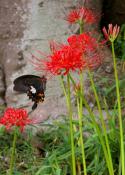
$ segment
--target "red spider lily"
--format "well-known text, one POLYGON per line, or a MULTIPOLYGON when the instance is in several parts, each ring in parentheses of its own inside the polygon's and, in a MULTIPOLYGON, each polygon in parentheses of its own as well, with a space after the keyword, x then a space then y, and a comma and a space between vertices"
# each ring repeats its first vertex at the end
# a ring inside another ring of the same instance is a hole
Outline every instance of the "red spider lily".
MULTIPOLYGON (((33 54, 32 55, 32 59, 30 60, 34 66, 35 66, 36 70, 41 71, 45 71, 48 73, 48 71, 47 70, 49 69, 46 70, 45 69, 45 62, 46 58, 50 58, 50 56, 45 53, 44 53, 39 50, 37 50, 37 53, 41 55, 39 56, 42 56, 42 58, 37 56, 33 54)), ((50 50, 52 54, 56 53, 58 51, 56 50, 60 50, 65 46, 63 44, 59 43, 56 42, 52 40, 49 44, 50 44, 50 50)), ((44 73, 45 75, 45 72, 44 73)))
POLYGON ((71 12, 67 15, 67 19, 66 19, 69 23, 73 24, 74 23, 80 22, 87 23, 93 23, 97 20, 95 20, 95 16, 91 10, 87 8, 83 7, 77 9, 70 11, 71 12))
MULTIPOLYGON (((79 52, 84 55, 84 60, 86 63, 86 67, 91 68, 91 69, 94 68, 98 67, 102 62, 102 56, 99 51, 100 43, 98 43, 96 39, 90 36, 89 33, 82 33, 84 34, 77 35, 73 35, 68 38, 68 42, 71 47, 75 50, 77 50, 77 52, 79 52)), ((85 65, 84 66, 85 68, 85 65)))
POLYGON ((114 42, 114 41, 117 37, 119 33, 120 29, 121 28, 117 25, 114 26, 114 28, 112 24, 110 24, 108 25, 108 29, 107 31, 105 27, 102 29, 106 39, 112 42, 114 42))
POLYGON ((97 43, 97 40, 89 35, 89 33, 83 33, 79 35, 74 35, 70 36, 67 40, 69 44, 73 49, 77 49, 83 53, 84 52, 92 51, 96 49, 98 49, 96 48, 100 45, 97 43))
POLYGON ((33 63, 35 66, 37 70, 42 71, 46 71, 48 73, 55 75, 65 75, 69 73, 71 71, 80 71, 84 68, 85 62, 83 58, 83 56, 80 51, 74 50, 70 45, 66 45, 60 44, 60 50, 58 46, 56 50, 56 45, 54 41, 54 45, 53 47, 51 42, 52 53, 53 54, 49 55, 45 58, 48 58, 45 60, 35 57, 34 56, 35 60, 33 63))
POLYGON ((41 71, 45 71, 54 75, 65 75, 69 73, 71 71, 75 71, 79 72, 83 70, 84 69, 89 68, 93 69, 97 67, 101 64, 102 60, 102 55, 100 55, 98 51, 99 45, 95 38, 91 37, 88 33, 84 33, 80 35, 73 35, 68 38, 68 45, 59 44, 61 46, 56 48, 56 43, 54 42, 55 43, 51 43, 52 53, 52 54, 47 56, 47 60, 45 60, 34 57, 35 59, 34 65, 36 66, 37 70, 41 71), (53 46, 52 44, 53 44, 55 45, 53 46))
POLYGON ((48 56, 48 61, 45 61, 44 64, 45 70, 46 70, 55 75, 65 75, 69 73, 69 71, 78 71, 82 70, 85 64, 85 62, 80 52, 78 52, 68 45, 63 45, 63 47, 59 50, 55 51, 52 55, 48 56))
POLYGON ((19 127, 21 132, 23 131, 25 126, 32 123, 32 120, 28 118, 28 115, 26 110, 25 109, 21 109, 7 108, 5 112, 4 113, 4 117, 3 115, 0 119, 0 124, 1 124, 5 126, 7 130, 9 130, 13 127, 15 126, 19 127))

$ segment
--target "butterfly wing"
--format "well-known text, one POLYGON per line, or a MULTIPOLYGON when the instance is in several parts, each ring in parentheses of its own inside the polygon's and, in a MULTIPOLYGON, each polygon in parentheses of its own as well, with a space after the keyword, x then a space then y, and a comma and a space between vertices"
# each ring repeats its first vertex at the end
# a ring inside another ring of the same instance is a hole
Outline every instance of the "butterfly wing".
POLYGON ((45 76, 39 77, 40 76, 30 75, 25 75, 21 76, 15 79, 14 82, 14 88, 12 88, 16 91, 24 93, 28 93, 26 92, 28 91, 30 86, 33 86, 36 90, 37 91, 41 90, 44 91, 45 91, 46 87, 46 80, 45 76))
POLYGON ((32 107, 32 110, 35 110, 37 108, 37 104, 44 101, 44 92, 46 89, 46 81, 47 81, 45 77, 46 76, 38 77, 40 76, 30 75, 24 75, 19 77, 14 80, 14 88, 12 88, 16 91, 24 93, 27 93, 27 95, 33 102, 34 100, 34 103, 32 107))

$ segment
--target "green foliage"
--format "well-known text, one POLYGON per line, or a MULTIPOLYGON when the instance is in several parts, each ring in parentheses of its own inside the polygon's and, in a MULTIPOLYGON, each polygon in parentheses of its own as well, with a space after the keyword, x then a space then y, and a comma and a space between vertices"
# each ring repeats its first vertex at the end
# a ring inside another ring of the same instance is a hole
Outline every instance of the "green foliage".
MULTIPOLYGON (((108 77, 104 77, 97 75, 96 76, 98 80, 95 83, 96 87, 100 100, 100 102, 103 109, 104 107, 104 98, 105 98, 109 109, 113 109, 117 104, 116 87, 115 80, 113 76, 108 77)), ((122 110, 125 106, 125 81, 124 72, 120 72, 119 74, 121 73, 121 75, 119 77, 119 86, 121 98, 121 102, 122 102, 121 104, 122 110)))
POLYGON ((117 56, 118 59, 123 60, 125 61, 125 25, 124 23, 121 27, 119 34, 116 40, 115 41, 115 49, 117 56))
MULTIPOLYGON (((63 120, 57 123, 57 121, 50 125, 45 124, 46 128, 45 131, 36 135, 35 139, 37 139, 39 143, 42 142, 41 146, 39 148, 39 155, 37 148, 33 147, 31 143, 31 136, 25 140, 22 136, 18 136, 18 139, 16 153, 16 158, 15 175, 26 175, 24 174, 33 175, 71 175, 72 173, 70 168, 71 164, 71 153, 69 135, 69 124, 67 120, 63 120)), ((89 115, 85 115, 83 123, 83 132, 85 133, 84 137, 85 149, 87 168, 87 173, 90 175, 104 175, 108 174, 107 166, 105 160, 104 155, 97 132, 95 130, 89 115)), ((107 109, 107 133, 111 150, 112 160, 113 158, 113 164, 115 172, 115 175, 118 175, 119 163, 119 149, 120 151, 119 144, 119 130, 117 124, 117 112, 114 111, 109 113, 107 109)), ((9 165, 9 161, 11 149, 11 145, 13 134, 7 134, 3 133, 0 137, 1 142, 0 143, 0 157, 1 161, 0 168, 1 175, 6 175, 9 165)), ((77 171, 79 166, 83 172, 82 166, 82 162, 81 151, 76 138, 79 138, 79 131, 77 130, 78 126, 78 122, 76 119, 74 122, 74 128, 76 129, 75 138, 75 151, 77 166, 77 171)), ((63 118, 67 118, 64 115, 63 118)))
MULTIPOLYGON (((35 151, 32 146, 30 138, 27 138, 27 141, 25 140, 23 136, 21 136, 18 132, 18 141, 16 147, 16 160, 15 164, 16 164, 14 171, 14 175, 25 175, 25 174, 31 175, 32 173, 32 169, 33 169, 36 162, 35 151), (30 173, 29 174, 27 173, 27 169, 30 173)), ((4 175, 8 174, 9 169, 10 159, 12 147, 13 133, 7 133, 4 131, 0 136, 0 163, 1 161, 0 168, 0 175, 4 175)))

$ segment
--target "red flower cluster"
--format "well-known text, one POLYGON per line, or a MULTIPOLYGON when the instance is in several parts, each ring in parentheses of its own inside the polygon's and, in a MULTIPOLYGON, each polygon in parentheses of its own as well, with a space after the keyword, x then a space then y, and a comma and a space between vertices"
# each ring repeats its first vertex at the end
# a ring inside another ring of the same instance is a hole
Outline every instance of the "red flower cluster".
POLYGON ((84 59, 85 63, 84 68, 90 68, 92 69, 98 67, 102 62, 102 56, 99 51, 99 44, 95 38, 91 37, 89 33, 82 33, 84 34, 77 35, 73 35, 68 38, 68 42, 71 47, 75 50, 79 51, 83 56, 84 54, 84 59))
POLYGON ((97 42, 97 40, 95 38, 91 37, 89 33, 83 33, 79 35, 74 35, 70 36, 67 40, 69 44, 73 49, 77 49, 77 50, 81 51, 82 54, 86 52, 93 51, 95 51, 99 45, 97 42))
POLYGON ((95 18, 94 14, 93 13, 90 9, 82 7, 71 11, 70 12, 67 16, 67 19, 66 19, 69 23, 73 24, 72 23, 82 22, 87 23, 94 23, 96 21, 95 18))
MULTIPOLYGON (((99 49, 99 45, 96 39, 91 36, 89 32, 88 33, 84 33, 79 35, 74 35, 70 36, 67 40, 68 44, 60 44, 53 42, 50 43, 50 47, 51 53, 50 55, 46 56, 47 60, 43 59, 40 59, 35 56, 32 57, 35 58, 35 62, 33 59, 33 63, 39 71, 44 71, 52 73, 54 75, 66 75, 71 71, 75 71, 80 72, 85 69, 90 68, 92 69, 97 67, 98 66, 102 63, 102 55, 100 55, 99 49)), ((67 17, 67 21, 71 23, 77 23, 77 21, 80 25, 83 23, 94 23, 95 21, 95 17, 92 11, 89 9, 82 7, 79 8, 71 11, 67 17)), ((41 53, 44 57, 46 55, 42 53, 41 53)))
POLYGON ((83 58, 80 52, 76 50, 75 50, 69 45, 63 45, 61 49, 56 51, 56 49, 52 55, 48 56, 49 60, 45 62, 44 63, 45 70, 49 71, 50 72, 55 75, 63 75, 61 74, 65 75, 69 73, 69 71, 79 71, 83 69, 85 63, 83 58))
POLYGON ((34 63, 38 71, 39 70, 46 71, 51 73, 54 75, 65 75, 67 74, 71 71, 75 71, 79 72, 87 68, 91 68, 91 69, 95 68, 101 64, 102 60, 102 55, 99 54, 98 49, 99 45, 96 40, 96 39, 90 36, 89 33, 82 33, 84 34, 77 35, 73 35, 71 36, 67 39, 68 43, 67 45, 56 44, 55 42, 51 42, 51 48, 52 54, 47 56, 48 59, 46 60, 41 60, 36 58, 37 63, 34 63), (57 45, 57 49, 56 47, 57 45))
POLYGON ((1 118, 0 119, 0 124, 4 125, 5 126, 7 130, 9 130, 13 127, 16 126, 20 128, 20 131, 23 131, 24 127, 27 125, 32 123, 32 120, 28 118, 28 115, 26 110, 22 109, 19 109, 10 108, 6 109, 6 110, 3 117, 1 118))

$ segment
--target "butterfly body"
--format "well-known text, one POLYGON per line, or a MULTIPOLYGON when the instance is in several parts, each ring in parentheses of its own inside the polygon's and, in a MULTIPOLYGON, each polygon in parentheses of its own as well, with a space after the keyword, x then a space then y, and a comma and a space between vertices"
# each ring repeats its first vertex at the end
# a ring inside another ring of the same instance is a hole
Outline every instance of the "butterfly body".
POLYGON ((30 100, 31 99, 34 103, 34 105, 32 107, 33 110, 36 109, 37 105, 39 102, 43 102, 44 100, 45 95, 44 93, 46 89, 46 81, 47 81, 45 77, 46 76, 38 77, 40 76, 30 75, 24 75, 19 77, 14 80, 14 90, 22 93, 26 93, 30 100))

